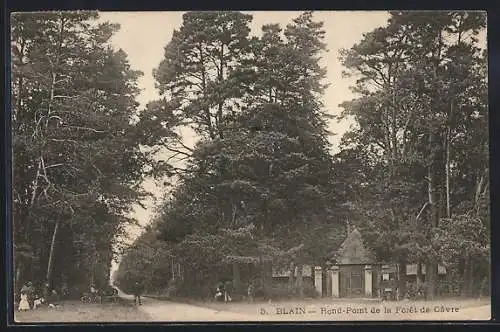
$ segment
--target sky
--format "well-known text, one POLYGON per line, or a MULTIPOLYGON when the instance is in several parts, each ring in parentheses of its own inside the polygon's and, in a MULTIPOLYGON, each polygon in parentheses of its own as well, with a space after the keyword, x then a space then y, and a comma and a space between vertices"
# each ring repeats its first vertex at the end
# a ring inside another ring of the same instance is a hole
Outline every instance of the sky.
MULTIPOLYGON (((120 29, 111 40, 112 46, 117 49, 123 49, 127 54, 132 69, 142 71, 143 75, 139 80, 138 84, 141 91, 137 101, 144 107, 147 102, 159 98, 152 72, 159 64, 164 54, 164 48, 171 39, 173 30, 181 26, 183 12, 100 12, 101 20, 120 24, 120 29)), ((329 114, 339 115, 341 111, 339 104, 354 97, 349 88, 353 81, 342 77, 342 66, 338 58, 340 49, 349 48, 362 39, 363 33, 368 32, 387 23, 388 13, 383 11, 357 12, 343 11, 318 11, 313 14, 315 20, 324 22, 325 40, 328 52, 323 55, 322 64, 327 70, 326 83, 330 84, 325 93, 324 98, 325 107, 329 114)), ((259 12, 246 12, 253 16, 253 20, 250 26, 252 34, 259 35, 262 25, 272 23, 278 23, 284 28, 294 18, 298 16, 301 12, 285 11, 263 11, 259 12)), ((156 194, 153 198, 144 202, 145 208, 135 206, 132 214, 142 226, 147 225, 153 217, 155 204, 162 195, 162 191, 153 180, 147 180, 143 183, 145 189, 156 194)), ((329 130, 334 133, 330 140, 335 151, 342 135, 351 126, 348 121, 331 120, 329 124, 329 130)), ((132 227, 128 230, 130 243, 141 233, 141 227, 132 227)))

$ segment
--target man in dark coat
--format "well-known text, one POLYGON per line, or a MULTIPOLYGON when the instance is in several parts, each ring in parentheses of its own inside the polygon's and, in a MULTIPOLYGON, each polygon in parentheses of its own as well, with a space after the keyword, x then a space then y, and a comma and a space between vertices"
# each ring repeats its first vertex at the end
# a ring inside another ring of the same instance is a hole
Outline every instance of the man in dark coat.
POLYGON ((135 281, 133 289, 134 301, 136 305, 142 305, 141 299, 141 295, 143 291, 143 289, 142 285, 139 281, 135 281))

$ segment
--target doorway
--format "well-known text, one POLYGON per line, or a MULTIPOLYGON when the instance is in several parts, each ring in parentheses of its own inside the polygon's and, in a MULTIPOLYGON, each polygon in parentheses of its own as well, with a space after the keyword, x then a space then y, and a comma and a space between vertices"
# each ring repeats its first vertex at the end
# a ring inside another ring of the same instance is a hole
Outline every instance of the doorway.
POLYGON ((359 297, 364 297, 364 273, 363 266, 359 265, 354 265, 350 266, 342 266, 340 269, 340 297, 352 297, 354 298, 359 297))

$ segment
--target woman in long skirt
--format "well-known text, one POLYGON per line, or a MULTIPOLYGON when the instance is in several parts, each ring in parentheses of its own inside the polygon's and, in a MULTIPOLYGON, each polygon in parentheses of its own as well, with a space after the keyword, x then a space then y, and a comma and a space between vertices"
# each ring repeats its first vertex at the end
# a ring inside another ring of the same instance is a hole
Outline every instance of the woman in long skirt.
POLYGON ((30 306, 28 301, 28 297, 27 293, 22 293, 21 296, 21 298, 18 309, 19 311, 23 311, 30 310, 30 306))

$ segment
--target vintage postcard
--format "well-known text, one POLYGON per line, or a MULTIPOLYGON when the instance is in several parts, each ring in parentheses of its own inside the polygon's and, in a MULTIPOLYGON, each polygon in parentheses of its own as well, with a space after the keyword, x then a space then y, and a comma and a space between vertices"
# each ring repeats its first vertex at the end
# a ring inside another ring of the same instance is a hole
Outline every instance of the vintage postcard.
POLYGON ((486 13, 479 11, 257 11, 129 12, 57 11, 11 13, 11 69, 13 262, 11 286, 15 322, 210 322, 299 321, 490 320, 491 314, 488 100, 486 13))

